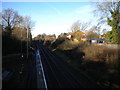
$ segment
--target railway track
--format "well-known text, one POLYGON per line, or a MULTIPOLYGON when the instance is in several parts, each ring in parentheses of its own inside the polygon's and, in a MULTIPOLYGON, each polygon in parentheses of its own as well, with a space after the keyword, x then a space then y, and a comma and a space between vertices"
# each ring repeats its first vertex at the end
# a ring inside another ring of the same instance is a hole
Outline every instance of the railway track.
POLYGON ((62 88, 60 89, 65 88, 88 88, 97 87, 93 85, 95 84, 91 84, 88 79, 85 79, 87 78, 81 75, 70 66, 65 62, 61 60, 60 59, 60 58, 55 55, 54 54, 54 53, 49 50, 49 49, 45 47, 41 44, 38 43, 37 46, 39 50, 41 57, 41 59, 43 66, 46 79, 46 81, 48 88, 62 88))
POLYGON ((73 77, 69 71, 65 69, 65 67, 59 62, 58 58, 55 57, 52 53, 47 50, 46 51, 44 47, 43 50, 43 51, 45 55, 48 55, 46 56, 50 59, 48 59, 49 61, 47 62, 51 64, 48 65, 52 65, 52 68, 55 74, 56 76, 57 74, 57 78, 59 82, 57 83, 61 83, 60 84, 62 88, 67 88, 65 87, 70 88, 76 88, 83 87, 79 85, 81 84, 78 85, 76 81, 74 80, 76 79, 72 79, 73 77))
POLYGON ((57 87, 61 88, 61 85, 58 79, 55 71, 54 70, 55 66, 51 66, 51 63, 47 60, 50 60, 48 56, 49 55, 46 55, 44 50, 40 45, 40 49, 39 47, 41 54, 42 58, 41 58, 43 63, 45 74, 47 81, 48 88, 59 88, 57 87), (51 78, 50 79, 50 77, 51 77, 51 78))

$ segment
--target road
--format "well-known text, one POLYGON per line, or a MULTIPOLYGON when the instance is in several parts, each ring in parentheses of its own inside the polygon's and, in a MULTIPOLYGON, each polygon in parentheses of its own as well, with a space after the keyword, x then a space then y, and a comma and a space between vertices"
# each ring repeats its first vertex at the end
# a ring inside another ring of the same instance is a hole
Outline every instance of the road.
POLYGON ((95 88, 97 87, 96 84, 95 84, 82 74, 78 71, 73 68, 60 58, 54 54, 54 53, 44 46, 38 42, 36 40, 35 45, 40 55, 40 57, 43 69, 42 73, 45 75, 42 75, 44 83, 45 83, 48 89, 51 88, 62 88, 60 89, 65 88, 95 88))

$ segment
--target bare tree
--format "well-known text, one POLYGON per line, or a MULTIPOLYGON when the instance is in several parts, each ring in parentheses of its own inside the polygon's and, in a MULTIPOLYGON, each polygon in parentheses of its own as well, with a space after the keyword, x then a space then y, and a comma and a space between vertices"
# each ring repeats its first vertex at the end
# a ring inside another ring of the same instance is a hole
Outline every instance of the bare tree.
POLYGON ((32 24, 31 17, 30 16, 27 16, 23 17, 22 27, 25 28, 32 28, 33 26, 33 22, 32 24))
POLYGON ((86 29, 90 26, 90 22, 82 22, 79 20, 78 20, 72 24, 71 28, 72 32, 78 30, 86 31, 86 29))
POLYGON ((114 0, 111 2, 108 1, 110 0, 106 0, 106 2, 96 2, 94 6, 96 7, 94 8, 96 8, 93 12, 95 16, 99 16, 98 22, 99 20, 98 25, 100 25, 106 23, 108 18, 111 18, 112 15, 116 9, 119 9, 120 11, 120 0, 118 3, 118 0, 114 0))
POLYGON ((95 29, 90 29, 87 33, 87 35, 86 33, 87 38, 98 38, 99 36, 100 35, 93 30, 95 29))
POLYGON ((79 30, 79 20, 75 22, 74 22, 71 27, 72 32, 77 31, 75 30, 79 30))
POLYGON ((12 9, 5 9, 4 11, 3 9, 2 16, 2 23, 3 27, 9 27, 10 30, 14 28, 15 26, 19 24, 21 20, 21 16, 19 15, 17 11, 15 11, 12 9))

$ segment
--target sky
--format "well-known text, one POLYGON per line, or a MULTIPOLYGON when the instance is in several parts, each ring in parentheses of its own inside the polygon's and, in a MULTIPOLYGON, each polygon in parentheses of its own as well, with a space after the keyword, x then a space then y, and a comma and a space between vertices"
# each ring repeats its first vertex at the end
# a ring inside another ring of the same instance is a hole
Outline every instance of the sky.
POLYGON ((2 2, 2 8, 3 10, 9 8, 11 8, 17 11, 18 11, 19 14, 23 16, 30 16, 32 21, 35 23, 34 27, 32 29, 32 36, 34 37, 38 35, 39 34, 44 34, 42 33, 50 34, 54 34, 59 35, 61 33, 66 33, 71 31, 70 28, 73 23, 78 20, 85 22, 90 21, 91 24, 96 24, 96 20, 94 16, 93 17, 93 12, 94 8, 91 4, 90 2, 2 2))

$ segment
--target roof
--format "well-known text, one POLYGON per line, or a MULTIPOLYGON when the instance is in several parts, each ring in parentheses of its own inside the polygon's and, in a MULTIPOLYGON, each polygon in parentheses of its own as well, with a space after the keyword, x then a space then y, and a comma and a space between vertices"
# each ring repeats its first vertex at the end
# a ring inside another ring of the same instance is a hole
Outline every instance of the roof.
POLYGON ((80 30, 76 30, 76 31, 70 33, 70 35, 73 35, 78 33, 81 34, 86 34, 84 32, 80 30))
POLYGON ((100 40, 100 38, 80 38, 82 39, 93 40, 100 40))

